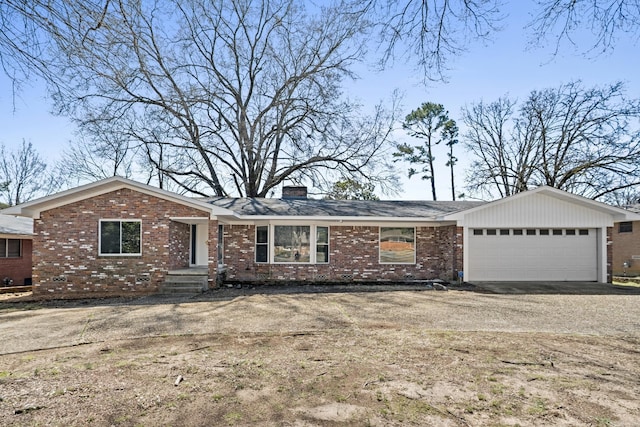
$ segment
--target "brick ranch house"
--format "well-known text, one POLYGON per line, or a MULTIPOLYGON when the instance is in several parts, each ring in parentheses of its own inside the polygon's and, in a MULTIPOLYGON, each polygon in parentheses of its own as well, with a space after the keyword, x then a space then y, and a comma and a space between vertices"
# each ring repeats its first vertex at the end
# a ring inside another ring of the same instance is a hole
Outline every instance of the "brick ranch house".
POLYGON ((18 217, 0 214, 0 286, 22 286, 31 284, 33 223, 31 218, 18 217))
POLYGON ((460 275, 467 281, 532 281, 539 280, 608 282, 611 278, 611 236, 614 222, 640 219, 633 213, 545 186, 493 202, 395 201, 340 201, 308 199, 304 187, 284 187, 282 199, 191 198, 118 177, 113 177, 6 209, 4 213, 34 218, 33 253, 33 271, 34 295, 65 297, 156 293, 166 282, 194 274, 203 279, 202 288, 214 287, 221 277, 228 282, 266 282, 283 281, 331 283, 430 280, 457 280, 460 275))

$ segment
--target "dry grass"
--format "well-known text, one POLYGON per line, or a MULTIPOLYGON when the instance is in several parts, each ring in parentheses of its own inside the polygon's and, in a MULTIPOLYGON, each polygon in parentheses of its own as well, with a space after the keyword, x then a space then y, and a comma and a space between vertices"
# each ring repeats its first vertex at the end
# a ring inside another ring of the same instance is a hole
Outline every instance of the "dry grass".
MULTIPOLYGON (((272 425, 277 426, 388 425, 501 426, 530 425, 589 425, 594 426, 633 425, 640 417, 638 373, 640 364, 640 338, 637 333, 584 335, 580 333, 491 331, 482 323, 479 314, 495 319, 497 312, 490 307, 509 303, 509 298, 456 292, 382 292, 374 294, 326 295, 259 295, 191 303, 186 301, 169 304, 43 307, 28 311, 0 308, 0 322, 24 328, 28 321, 58 325, 77 323, 41 350, 6 351, 0 357, 0 425, 125 425, 272 425), (429 312, 440 314, 443 304, 469 322, 465 331, 434 327, 429 312), (140 329, 143 319, 161 324, 167 315, 173 316, 173 329, 140 329), (475 310, 473 304, 485 304, 484 310, 475 310)), ((543 296, 529 298, 525 306, 511 300, 514 311, 503 313, 505 325, 528 321, 517 317, 536 315, 529 308, 550 300, 543 296)), ((572 296, 574 304, 585 303, 580 296, 572 296)), ((42 347, 44 342, 34 336, 32 342, 42 347)), ((29 340, 30 332, 23 329, 23 340, 29 340)))

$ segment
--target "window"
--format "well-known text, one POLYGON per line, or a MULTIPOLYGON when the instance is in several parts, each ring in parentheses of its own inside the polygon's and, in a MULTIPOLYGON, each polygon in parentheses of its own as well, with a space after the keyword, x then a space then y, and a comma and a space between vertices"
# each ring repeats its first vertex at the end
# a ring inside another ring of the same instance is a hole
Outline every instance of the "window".
POLYGON ((584 235, 588 236, 589 234, 589 230, 587 229, 580 229, 579 231, 579 235, 582 236, 586 236, 584 235))
POLYGON ((539 235, 543 236, 544 235, 548 236, 549 234, 549 230, 547 229, 540 229, 539 231, 539 235))
POLYGON ((560 236, 564 233, 562 233, 562 229, 553 229, 552 232, 554 236, 560 236))
POLYGON ((516 236, 516 235, 519 236, 523 235, 523 230, 521 229, 513 229, 513 235, 516 236))
POLYGON ((497 233, 496 229, 487 229, 486 232, 487 235, 494 235, 494 237, 497 233))
POLYGON ((506 234, 506 236, 510 235, 510 233, 509 229, 500 229, 500 234, 501 236, 505 236, 506 234))
POLYGON ((310 236, 311 226, 280 226, 276 225, 274 228, 274 262, 293 263, 310 263, 310 236))
POLYGON ((483 235, 483 229, 473 229, 473 235, 483 235))
POLYGON ((572 236, 576 235, 576 230, 574 229, 566 229, 565 231, 565 235, 570 236, 570 235, 572 236))
POLYGON ((380 251, 379 259, 380 263, 390 263, 415 264, 415 228, 393 227, 380 227, 380 251))
POLYGON ((258 263, 267 263, 269 259, 268 255, 269 239, 269 226, 256 226, 256 236, 255 261, 258 263))
POLYGON ((21 257, 21 239, 0 239, 0 258, 17 258, 21 257))
POLYGON ((99 237, 100 255, 141 255, 141 220, 130 221, 112 220, 100 220, 99 237))
POLYGON ((319 226, 316 229, 316 263, 329 263, 329 227, 319 226))
POLYGON ((620 222, 618 232, 621 233, 631 232, 633 231, 632 222, 620 222))
POLYGON ((527 229, 526 231, 526 235, 530 236, 532 235, 536 235, 536 230, 534 229, 527 229))

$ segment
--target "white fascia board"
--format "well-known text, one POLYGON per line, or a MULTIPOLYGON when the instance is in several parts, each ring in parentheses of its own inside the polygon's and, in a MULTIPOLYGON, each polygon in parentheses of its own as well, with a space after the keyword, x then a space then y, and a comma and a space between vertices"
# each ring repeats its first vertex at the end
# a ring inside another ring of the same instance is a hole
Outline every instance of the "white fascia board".
POLYGON ((226 209, 222 208, 178 194, 120 177, 113 177, 67 190, 28 202, 7 209, 2 213, 24 216, 39 219, 40 212, 62 206, 124 188, 152 196, 171 201, 191 207, 207 212, 214 216, 219 215, 229 215, 233 213, 226 209))
POLYGON ((360 217, 356 216, 342 217, 320 216, 266 216, 246 215, 244 216, 236 216, 232 218, 219 218, 221 223, 233 225, 262 223, 279 224, 307 224, 311 223, 316 224, 347 225, 352 225, 407 224, 417 224, 425 226, 433 226, 454 225, 455 221, 443 221, 430 218, 400 217, 360 217))

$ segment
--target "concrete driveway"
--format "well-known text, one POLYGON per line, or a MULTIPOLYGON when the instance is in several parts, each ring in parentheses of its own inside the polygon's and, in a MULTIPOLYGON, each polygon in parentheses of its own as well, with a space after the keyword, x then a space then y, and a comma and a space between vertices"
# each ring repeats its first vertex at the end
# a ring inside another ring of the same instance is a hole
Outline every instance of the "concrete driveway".
POLYGON ((542 281, 538 282, 473 282, 476 291, 497 294, 560 294, 583 295, 640 295, 640 287, 615 285, 595 282, 547 282, 542 281))

